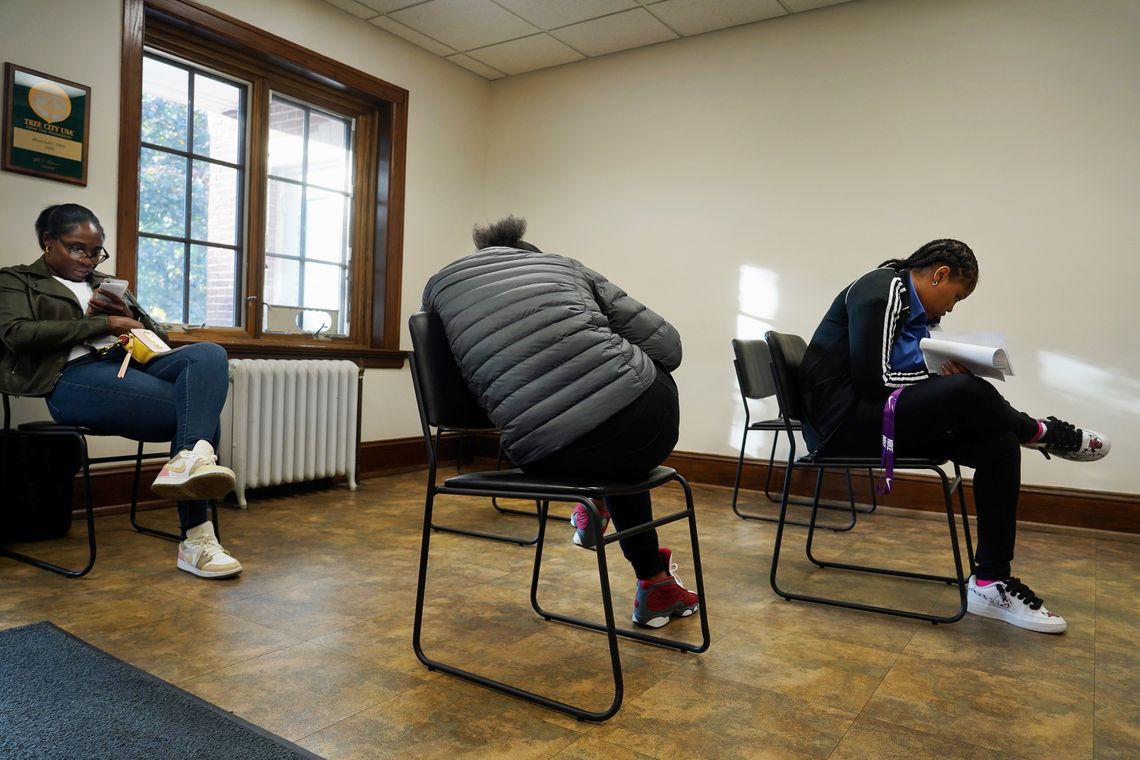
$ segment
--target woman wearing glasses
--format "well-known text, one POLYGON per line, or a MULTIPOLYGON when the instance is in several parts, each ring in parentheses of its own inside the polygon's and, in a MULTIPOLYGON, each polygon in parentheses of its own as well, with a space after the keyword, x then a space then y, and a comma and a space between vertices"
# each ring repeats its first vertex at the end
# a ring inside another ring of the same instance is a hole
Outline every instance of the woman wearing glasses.
POLYGON ((222 497, 234 487, 233 472, 217 464, 214 452, 219 430, 219 416, 228 391, 228 367, 225 349, 210 343, 191 344, 157 356, 143 365, 134 364, 120 377, 124 354, 117 337, 142 327, 164 338, 165 334, 128 291, 118 296, 96 269, 107 257, 102 224, 90 210, 77 204, 60 204, 43 209, 35 224, 37 243, 44 254, 33 263, 0 269, 0 391, 16 395, 45 397, 52 417, 62 424, 89 426, 102 432, 142 441, 171 441, 172 455, 151 488, 159 495, 177 501, 183 539, 179 546, 177 568, 205 578, 229 577, 241 572, 241 564, 219 545, 207 516, 209 499, 222 497))

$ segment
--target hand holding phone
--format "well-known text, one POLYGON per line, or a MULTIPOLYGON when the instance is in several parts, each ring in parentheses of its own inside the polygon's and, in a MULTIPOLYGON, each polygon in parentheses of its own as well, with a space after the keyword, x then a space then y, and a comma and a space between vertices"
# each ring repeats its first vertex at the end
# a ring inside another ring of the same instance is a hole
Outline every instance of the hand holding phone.
POLYGON ((120 299, 124 298, 128 283, 126 280, 107 278, 102 281, 97 289, 102 293, 109 293, 120 299))
POLYGON ((109 278, 102 281, 94 291, 88 307, 88 314, 105 314, 129 317, 133 316, 125 300, 125 293, 128 284, 126 280, 114 279, 109 278))

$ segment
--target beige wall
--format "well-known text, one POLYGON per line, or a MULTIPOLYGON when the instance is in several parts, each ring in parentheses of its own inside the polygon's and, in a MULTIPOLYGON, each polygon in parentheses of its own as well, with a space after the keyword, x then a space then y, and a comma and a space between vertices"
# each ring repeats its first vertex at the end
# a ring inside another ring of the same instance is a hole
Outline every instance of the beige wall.
POLYGON ((1036 415, 1057 415, 1105 432, 1114 440, 1113 456, 1093 466, 1025 457, 1025 482, 1138 493, 1136 426, 1140 419, 1140 320, 1130 307, 1140 273, 1135 241, 1140 240, 1140 86, 1140 6, 1133 0, 861 0, 847 4, 493 83, 486 216, 509 210, 529 218, 532 240, 545 248, 578 257, 675 322, 685 340, 686 359, 677 376, 682 396, 681 450, 731 455, 739 445, 742 416, 732 366, 731 337, 760 335, 767 326, 809 336, 833 297, 851 279, 889 257, 904 257, 929 239, 956 236, 974 246, 983 272, 977 292, 944 323, 947 330, 1005 332, 1017 375, 1000 388, 1014 404, 1036 415))
MULTIPOLYGON (((1140 275, 1133 242, 1140 238, 1140 155, 1135 124, 1140 123, 1140 7, 1132 0, 866 0, 490 83, 316 0, 211 0, 208 5, 411 90, 403 313, 415 310, 423 282, 437 267, 468 251, 471 224, 509 211, 527 216, 536 243, 586 261, 676 323, 686 340, 686 360, 678 375, 684 409, 680 450, 734 454, 741 420, 728 341, 770 327, 809 335, 833 294, 864 269, 942 235, 960 237, 976 248, 983 277, 977 293, 947 321, 947 329, 1005 331, 1018 375, 1001 388, 1016 404, 1035 414, 1055 414, 1111 434, 1115 453, 1097 466, 1026 458, 1026 482, 1138 493, 1134 429, 1140 416, 1140 369, 1130 295, 1140 275)), ((34 258, 32 222, 40 207, 66 198, 91 206, 111 225, 116 193, 120 7, 118 0, 5 0, 0 7, 0 46, 9 60, 93 86, 92 157, 87 189, 0 172, 0 223, 9 233, 0 266, 34 258), (63 45, 43 20, 48 5, 52 15, 85 32, 63 45)), ((418 434, 406 369, 366 373, 365 441, 418 434)))

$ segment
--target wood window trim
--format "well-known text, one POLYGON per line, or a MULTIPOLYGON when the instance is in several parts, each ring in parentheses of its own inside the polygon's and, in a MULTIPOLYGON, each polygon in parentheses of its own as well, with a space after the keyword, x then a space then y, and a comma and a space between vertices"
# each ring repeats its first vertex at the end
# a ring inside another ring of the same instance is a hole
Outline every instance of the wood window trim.
MULTIPOLYGON (((374 251, 370 263, 373 281, 352 283, 357 313, 352 324, 360 340, 339 339, 315 340, 302 337, 252 336, 244 330, 206 329, 171 335, 172 344, 206 340, 221 343, 233 357, 270 358, 350 358, 368 367, 402 367, 406 352, 399 349, 399 328, 407 129, 408 91, 395 86, 191 0, 124 0, 120 123, 117 263, 120 275, 135 284, 137 241, 142 69, 147 19, 171 30, 170 43, 176 49, 180 35, 232 50, 239 70, 245 60, 272 65, 293 90, 306 91, 312 81, 343 93, 349 108, 362 102, 387 103, 376 110, 378 117, 360 118, 359 128, 367 131, 363 139, 379 140, 379 165, 361 166, 356 182, 389 189, 386 196, 377 192, 375 209, 360 209, 355 221, 359 234, 373 241, 374 251)), ((256 292, 262 293, 263 273, 248 266, 255 257, 247 256, 247 277, 255 277, 256 292)), ((264 159, 250 155, 250 178, 262 176, 264 159)), ((261 251, 265 246, 257 233, 247 235, 248 248, 261 251)), ((260 319, 260 300, 246 309, 246 321, 260 319)), ((264 207, 247 210, 252 219, 264 214, 264 207)))

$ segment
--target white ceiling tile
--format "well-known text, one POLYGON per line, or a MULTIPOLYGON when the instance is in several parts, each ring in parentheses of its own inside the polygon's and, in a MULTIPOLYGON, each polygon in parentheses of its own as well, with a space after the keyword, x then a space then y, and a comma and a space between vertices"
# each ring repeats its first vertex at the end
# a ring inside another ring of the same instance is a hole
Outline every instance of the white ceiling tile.
POLYGON ((472 58, 466 54, 460 53, 447 57, 447 60, 451 61, 487 79, 491 80, 503 78, 505 74, 472 58))
POLYGON ((642 7, 632 10, 579 23, 552 32, 555 36, 575 49, 591 57, 674 39, 679 37, 642 7))
POLYGON ((518 74, 584 59, 583 55, 545 33, 510 41, 468 52, 471 57, 507 74, 518 74))
POLYGON ((362 4, 366 5, 379 13, 388 13, 414 4, 420 0, 357 0, 362 4))
POLYGON ((429 1, 389 14, 397 21, 427 36, 444 43, 459 51, 465 51, 536 33, 539 29, 489 0, 427 0, 429 1))
POLYGON ((784 8, 777 0, 719 0, 715 3, 710 3, 706 0, 665 0, 646 9, 673 30, 684 36, 688 36, 786 15, 784 8))
POLYGON ((355 0, 326 0, 326 2, 350 13, 360 18, 365 19, 378 15, 376 10, 355 0))
POLYGON ((806 11, 847 2, 851 0, 783 0, 783 3, 790 12, 795 12, 806 11))
POLYGON ((381 16, 369 20, 372 24, 419 46, 437 55, 446 56, 456 53, 456 50, 445 45, 401 24, 389 17, 381 16))
POLYGON ((539 27, 548 30, 636 7, 637 3, 633 0, 494 0, 499 4, 539 27))

